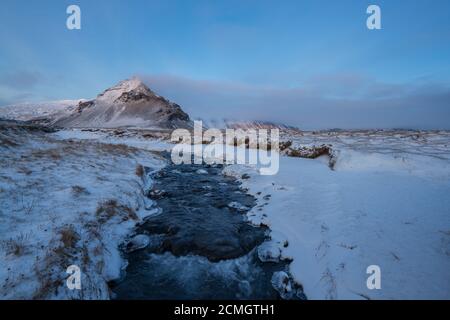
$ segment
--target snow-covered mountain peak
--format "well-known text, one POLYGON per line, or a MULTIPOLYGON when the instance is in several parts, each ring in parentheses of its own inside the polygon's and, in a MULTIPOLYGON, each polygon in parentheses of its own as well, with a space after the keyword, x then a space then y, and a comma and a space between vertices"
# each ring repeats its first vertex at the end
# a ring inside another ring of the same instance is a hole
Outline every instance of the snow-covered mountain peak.
POLYGON ((182 110, 180 106, 156 94, 151 90, 138 78, 132 78, 120 82, 116 85, 107 89, 92 100, 80 102, 77 108, 70 116, 61 119, 55 124, 65 127, 144 127, 170 128, 185 127, 191 127, 189 116, 182 110))
POLYGON ((92 100, 62 101, 51 103, 39 104, 35 103, 23 106, 13 106, 0 108, 0 118, 27 120, 38 120, 44 124, 65 127, 90 127, 95 128, 136 127, 166 129, 181 128, 190 128, 192 124, 188 114, 184 112, 178 104, 171 102, 167 99, 156 94, 150 89, 138 78, 132 78, 120 82, 116 85, 107 89, 92 100))
POLYGON ((96 101, 110 104, 117 103, 127 102, 131 97, 133 101, 136 100, 148 98, 160 98, 152 91, 138 78, 135 77, 130 79, 124 80, 120 82, 116 85, 112 87, 107 89, 102 93, 98 95, 96 101))

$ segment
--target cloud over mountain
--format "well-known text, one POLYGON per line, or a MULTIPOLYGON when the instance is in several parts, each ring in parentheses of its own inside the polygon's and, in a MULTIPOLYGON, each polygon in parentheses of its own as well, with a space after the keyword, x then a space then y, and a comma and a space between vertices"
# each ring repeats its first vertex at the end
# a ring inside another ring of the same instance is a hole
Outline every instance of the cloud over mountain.
POLYGON ((428 79, 421 79, 408 83, 385 83, 373 78, 352 74, 330 74, 302 80, 296 87, 289 87, 260 84, 254 85, 241 82, 233 82, 209 80, 200 80, 168 75, 140 75, 144 82, 165 96, 180 103, 193 118, 201 118, 207 120, 229 119, 252 120, 279 122, 307 129, 340 128, 399 128, 450 129, 450 88, 428 79))

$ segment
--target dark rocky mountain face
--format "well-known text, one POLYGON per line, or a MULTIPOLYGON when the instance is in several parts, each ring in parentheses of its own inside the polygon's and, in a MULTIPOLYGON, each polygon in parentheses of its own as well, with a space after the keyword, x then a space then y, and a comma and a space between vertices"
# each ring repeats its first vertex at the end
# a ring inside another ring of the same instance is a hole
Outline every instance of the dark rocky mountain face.
POLYGON ((132 79, 123 81, 99 94, 96 99, 87 101, 82 101, 71 115, 57 121, 56 125, 67 127, 138 127, 167 129, 180 128, 190 128, 192 125, 188 114, 185 113, 180 106, 156 94, 138 79, 132 79))

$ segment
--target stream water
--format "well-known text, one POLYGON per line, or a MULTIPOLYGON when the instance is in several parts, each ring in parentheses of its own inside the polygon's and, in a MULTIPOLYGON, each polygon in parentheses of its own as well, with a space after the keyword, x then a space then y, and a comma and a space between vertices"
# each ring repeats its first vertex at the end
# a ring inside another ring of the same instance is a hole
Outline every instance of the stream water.
POLYGON ((138 228, 137 233, 148 237, 150 243, 144 248, 123 254, 129 263, 123 278, 111 284, 115 299, 279 299, 279 294, 273 287, 271 282, 274 272, 287 270, 287 262, 263 262, 258 258, 257 247, 268 238, 268 228, 251 226, 245 219, 245 213, 256 204, 255 198, 241 189, 240 183, 233 178, 222 175, 222 165, 169 165, 154 175, 154 186, 149 195, 162 210, 160 214, 151 216, 138 228))

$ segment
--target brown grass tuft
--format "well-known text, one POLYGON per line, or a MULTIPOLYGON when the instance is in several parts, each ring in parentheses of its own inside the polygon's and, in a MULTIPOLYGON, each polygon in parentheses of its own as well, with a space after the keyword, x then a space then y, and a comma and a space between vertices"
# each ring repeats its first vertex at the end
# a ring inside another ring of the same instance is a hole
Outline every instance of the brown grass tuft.
POLYGON ((119 204, 117 200, 111 199, 99 204, 96 211, 96 215, 101 223, 104 223, 112 218, 116 216, 121 216, 125 220, 131 219, 138 220, 138 217, 134 210, 130 207, 125 205, 119 204))
POLYGON ((144 167, 142 165, 138 164, 136 167, 135 173, 137 176, 142 178, 144 175, 144 167))
POLYGON ((79 236, 73 228, 73 226, 67 226, 65 227, 59 231, 59 233, 61 237, 61 241, 63 244, 65 249, 66 248, 74 248, 76 244, 79 240, 80 238, 79 236))
POLYGON ((28 236, 23 234, 21 234, 15 238, 8 239, 1 242, 1 246, 4 251, 5 251, 7 255, 13 255, 18 257, 21 256, 25 254, 27 250, 27 246, 28 236))
POLYGON ((80 196, 84 194, 89 194, 89 193, 86 188, 83 187, 78 185, 74 185, 73 187, 72 185, 72 193, 76 196, 80 196))
POLYGON ((52 149, 39 150, 35 150, 30 154, 34 157, 39 158, 50 158, 54 160, 60 160, 62 157, 58 149, 54 148, 52 149))

